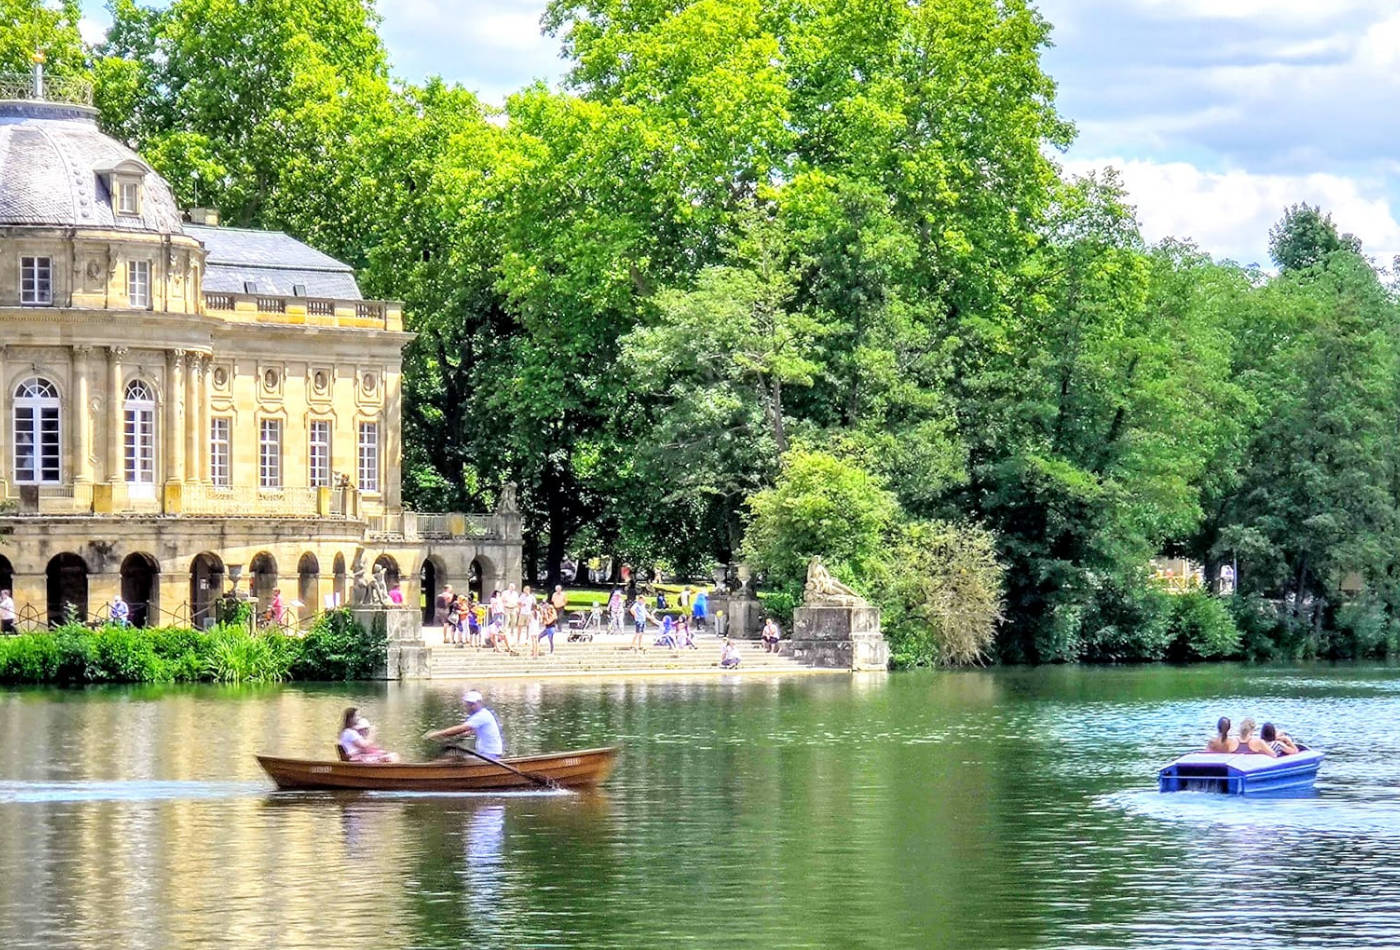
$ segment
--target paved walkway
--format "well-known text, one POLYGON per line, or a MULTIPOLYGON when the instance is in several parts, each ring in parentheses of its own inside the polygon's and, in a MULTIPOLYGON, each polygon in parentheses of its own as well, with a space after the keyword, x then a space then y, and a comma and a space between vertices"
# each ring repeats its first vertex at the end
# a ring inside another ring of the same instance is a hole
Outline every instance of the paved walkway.
POLYGON ((554 653, 530 658, 528 645, 515 648, 519 655, 513 656, 471 646, 460 647, 442 642, 441 627, 423 627, 423 639, 432 651, 430 666, 433 679, 537 678, 547 676, 590 676, 736 674, 825 673, 841 671, 811 669, 790 657, 764 652, 757 641, 734 641, 742 659, 739 668, 721 671, 718 666, 721 641, 718 636, 703 634, 695 638, 697 649, 672 650, 651 646, 657 635, 649 631, 647 637, 648 649, 640 653, 630 650, 631 634, 597 634, 592 642, 568 643, 564 632, 556 640, 554 653))

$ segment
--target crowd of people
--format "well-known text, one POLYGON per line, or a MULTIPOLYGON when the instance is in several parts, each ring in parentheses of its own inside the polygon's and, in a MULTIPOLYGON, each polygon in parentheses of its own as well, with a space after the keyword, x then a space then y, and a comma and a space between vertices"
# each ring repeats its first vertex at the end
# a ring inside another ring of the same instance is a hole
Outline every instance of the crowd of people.
MULTIPOLYGON (((561 626, 568 624, 568 597, 561 584, 545 597, 527 585, 518 590, 513 583, 504 590, 495 590, 483 601, 473 591, 459 592, 445 584, 434 601, 434 624, 441 628, 442 642, 460 648, 473 647, 516 656, 527 651, 532 658, 554 653, 561 626)), ((605 603, 595 599, 588 608, 575 611, 568 639, 591 640, 595 633, 623 634, 627 623, 633 627, 629 650, 643 653, 651 646, 675 651, 700 649, 695 637, 706 629, 711 617, 707 591, 686 586, 677 591, 675 608, 669 605, 666 591, 658 588, 651 594, 628 598, 621 587, 614 587, 605 603)), ((777 622, 769 617, 761 636, 764 651, 778 653, 781 635, 777 622)), ((741 660, 736 646, 726 638, 718 664, 725 668, 736 668, 741 660)))

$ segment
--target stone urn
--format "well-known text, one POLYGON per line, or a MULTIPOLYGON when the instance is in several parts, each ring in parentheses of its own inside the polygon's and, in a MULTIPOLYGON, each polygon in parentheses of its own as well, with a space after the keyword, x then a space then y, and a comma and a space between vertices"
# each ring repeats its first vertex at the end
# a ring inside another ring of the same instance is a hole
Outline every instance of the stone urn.
POLYGON ((741 562, 737 568, 737 575, 739 582, 739 588, 738 593, 746 596, 752 594, 749 585, 752 575, 751 569, 747 563, 741 562))

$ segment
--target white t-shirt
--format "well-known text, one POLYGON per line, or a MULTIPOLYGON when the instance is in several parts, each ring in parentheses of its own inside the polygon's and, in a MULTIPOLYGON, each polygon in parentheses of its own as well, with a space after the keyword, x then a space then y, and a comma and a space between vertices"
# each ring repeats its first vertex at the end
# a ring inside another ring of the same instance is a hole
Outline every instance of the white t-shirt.
POLYGON ((352 757, 360 752, 359 745, 361 737, 357 731, 352 728, 346 728, 341 732, 339 743, 340 747, 344 750, 347 755, 352 757))
POLYGON ((9 621, 14 621, 16 618, 14 602, 12 598, 7 596, 0 599, 0 620, 9 621))
POLYGON ((518 592, 509 589, 503 596, 503 604, 507 610, 512 610, 518 607, 520 600, 520 596, 518 592))
POLYGON ((483 706, 464 721, 473 729, 476 738, 475 747, 476 751, 488 755, 498 757, 504 755, 503 744, 498 722, 492 713, 483 706))

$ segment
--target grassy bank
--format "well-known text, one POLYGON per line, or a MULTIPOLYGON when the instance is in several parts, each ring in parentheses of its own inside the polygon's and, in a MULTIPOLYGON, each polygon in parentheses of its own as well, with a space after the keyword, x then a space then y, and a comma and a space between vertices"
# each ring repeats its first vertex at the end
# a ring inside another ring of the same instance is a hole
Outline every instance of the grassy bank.
POLYGON ((356 624, 347 610, 324 613, 305 636, 292 636, 279 632, 251 633, 243 623, 217 626, 207 632, 175 627, 144 629, 107 625, 93 630, 75 623, 47 631, 0 638, 0 684, 22 684, 75 686, 96 683, 218 682, 225 683, 369 679, 385 660, 386 642, 383 630, 372 634, 356 624))

